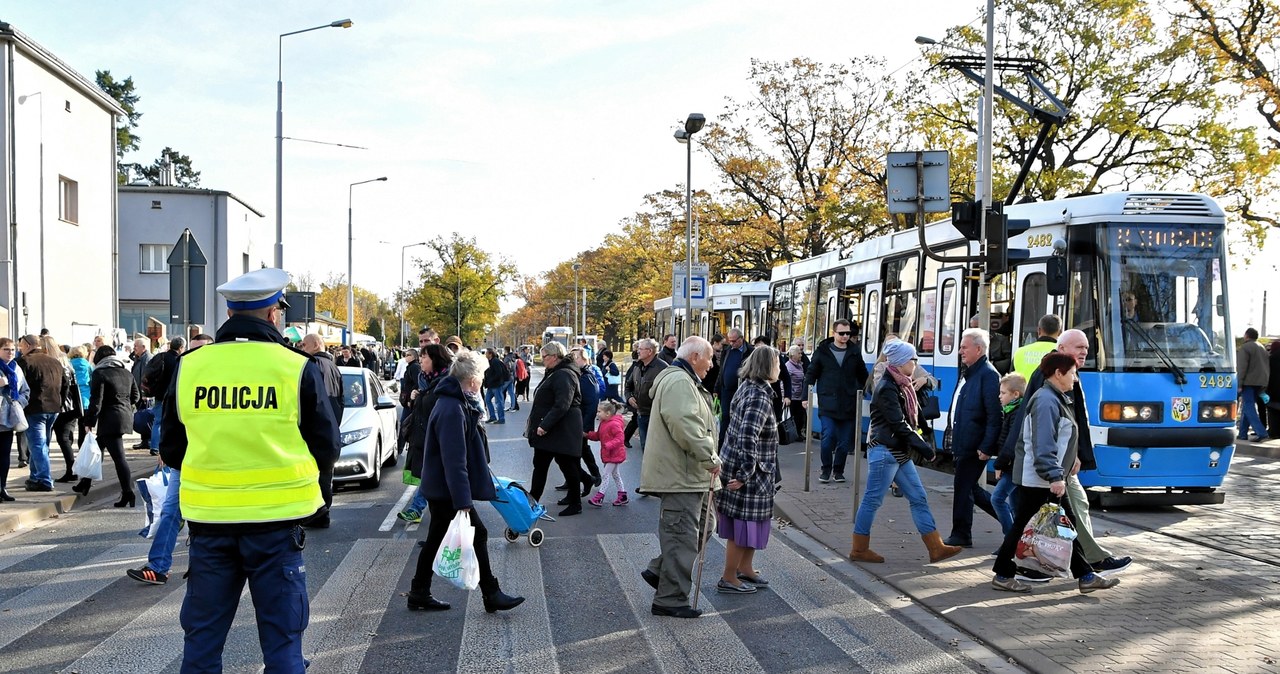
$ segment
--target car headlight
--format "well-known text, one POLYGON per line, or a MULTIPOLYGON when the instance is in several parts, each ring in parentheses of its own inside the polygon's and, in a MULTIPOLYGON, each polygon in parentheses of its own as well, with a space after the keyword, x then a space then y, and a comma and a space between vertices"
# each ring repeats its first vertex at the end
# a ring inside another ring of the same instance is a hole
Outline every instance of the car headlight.
POLYGON ((1236 419, 1236 404, 1233 402, 1202 402, 1199 407, 1199 420, 1202 422, 1234 422, 1236 419))
POLYGON ((1152 402, 1106 402, 1101 405, 1103 421, 1118 423, 1159 423, 1162 419, 1162 404, 1152 402))
POLYGON ((349 431, 342 433, 340 437, 340 444, 344 446, 352 444, 368 437, 371 433, 373 429, 369 427, 349 431))

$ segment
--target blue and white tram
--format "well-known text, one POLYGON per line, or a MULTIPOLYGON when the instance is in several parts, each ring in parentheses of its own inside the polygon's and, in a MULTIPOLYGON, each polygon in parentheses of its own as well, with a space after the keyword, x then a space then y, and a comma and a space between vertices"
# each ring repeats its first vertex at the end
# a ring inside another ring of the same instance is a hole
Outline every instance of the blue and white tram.
POLYGON ((761 332, 764 322, 764 311, 769 295, 769 282, 760 281, 756 282, 729 282, 712 284, 708 298, 711 308, 707 311, 695 311, 696 324, 691 332, 685 326, 683 306, 674 306, 670 296, 654 301, 655 321, 658 330, 669 331, 675 326, 674 333, 683 336, 695 334, 709 338, 716 333, 725 334, 729 328, 740 328, 748 341, 761 332))
MULTIPOLYGON (((1065 326, 1084 330, 1090 341, 1090 356, 1079 375, 1089 408, 1097 470, 1081 472, 1080 479, 1096 498, 1111 506, 1136 501, 1175 504, 1222 502, 1220 488, 1234 453, 1236 394, 1234 353, 1227 296, 1225 213, 1210 197, 1186 193, 1115 193, 1006 207, 1009 218, 1029 219, 1032 227, 1011 239, 1009 248, 1030 250, 1030 259, 991 280, 991 329, 1009 338, 1013 350, 1035 340, 1038 319, 1049 312, 1062 316, 1065 326)), ((855 247, 774 268, 771 282, 767 334, 775 344, 802 335, 810 346, 826 336, 832 319, 851 317, 863 327, 862 357, 871 369, 885 335, 895 334, 916 344, 922 364, 940 380, 943 417, 934 424, 939 448, 957 379, 959 339, 978 307, 976 275, 967 263, 938 262, 921 253, 918 230, 913 229, 858 243, 855 247)), ((926 225, 925 236, 931 250, 953 256, 978 253, 946 220, 926 225)))

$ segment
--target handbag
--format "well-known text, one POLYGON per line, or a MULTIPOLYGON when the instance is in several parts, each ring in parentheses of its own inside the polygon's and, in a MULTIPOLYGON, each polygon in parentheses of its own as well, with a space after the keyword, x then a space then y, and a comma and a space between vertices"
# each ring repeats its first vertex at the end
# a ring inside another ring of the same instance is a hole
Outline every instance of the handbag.
POLYGON ((451 523, 434 559, 432 569, 434 573, 460 589, 471 590, 478 588, 479 578, 479 569, 473 545, 475 533, 467 512, 459 511, 451 523))
POLYGON ((918 397, 919 403, 918 418, 922 421, 928 421, 937 419, 941 417, 939 398, 928 391, 922 390, 918 397))
POLYGON ((102 454, 93 432, 87 432, 74 464, 73 472, 80 477, 96 480, 102 480, 102 454))
POLYGON ((145 522, 138 535, 147 538, 153 538, 158 528, 161 515, 168 491, 171 487, 170 482, 170 468, 164 465, 155 471, 150 477, 136 479, 137 489, 145 506, 144 510, 145 522))
POLYGON ((778 423, 778 441, 780 445, 787 445, 801 440, 793 417, 788 416, 778 423))
POLYGON ((1056 503, 1045 503, 1027 524, 1017 545, 1015 556, 1020 565, 1052 576, 1063 577, 1070 577, 1070 567, 1072 552, 1072 543, 1076 536, 1076 532, 1072 523, 1061 506, 1056 503))
POLYGON ((7 427, 18 433, 24 432, 29 428, 29 424, 22 406, 18 404, 7 395, 4 395, 0 397, 3 398, 6 408, 2 416, 0 416, 0 425, 7 427))

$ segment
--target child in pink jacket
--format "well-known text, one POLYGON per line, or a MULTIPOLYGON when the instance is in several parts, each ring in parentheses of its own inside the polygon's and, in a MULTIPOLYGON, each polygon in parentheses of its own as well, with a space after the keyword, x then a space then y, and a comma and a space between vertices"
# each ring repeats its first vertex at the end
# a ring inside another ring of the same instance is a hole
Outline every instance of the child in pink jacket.
POLYGON ((602 507, 606 489, 609 485, 611 477, 616 484, 617 496, 612 505, 621 507, 630 503, 619 470, 620 465, 626 460, 626 450, 624 442, 624 421, 621 415, 622 406, 614 400, 601 401, 598 407, 597 418, 600 422, 597 431, 583 433, 590 440, 600 442, 601 480, 598 492, 589 499, 588 504, 597 507, 602 507))

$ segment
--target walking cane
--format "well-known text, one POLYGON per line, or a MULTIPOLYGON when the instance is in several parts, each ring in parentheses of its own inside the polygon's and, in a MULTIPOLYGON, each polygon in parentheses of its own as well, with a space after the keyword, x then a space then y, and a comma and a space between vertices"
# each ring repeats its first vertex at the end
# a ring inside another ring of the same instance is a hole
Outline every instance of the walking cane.
POLYGON ((703 569, 705 563, 706 545, 711 534, 709 526, 713 518, 714 484, 718 476, 713 474, 705 500, 705 504, 701 509, 702 523, 699 527, 699 552, 695 563, 696 569, 694 580, 692 603, 692 609, 697 610, 703 569))

